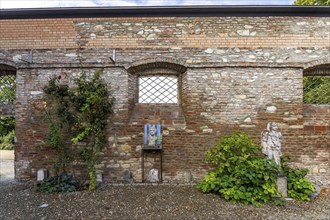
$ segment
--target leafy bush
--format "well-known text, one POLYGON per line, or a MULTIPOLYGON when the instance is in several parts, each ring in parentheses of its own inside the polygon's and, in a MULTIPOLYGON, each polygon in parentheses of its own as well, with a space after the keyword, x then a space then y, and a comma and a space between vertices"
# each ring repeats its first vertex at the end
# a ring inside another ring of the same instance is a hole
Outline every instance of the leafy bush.
POLYGON ((55 175, 57 176, 50 177, 37 184, 37 190, 38 192, 51 193, 68 192, 72 192, 77 190, 79 186, 78 182, 74 179, 74 177, 65 173, 61 173, 60 175, 55 175))
POLYGON ((14 146, 14 142, 15 132, 14 133, 15 125, 15 118, 13 117, 0 117, 0 149, 3 150, 13 150, 14 146))
POLYGON ((3 136, 0 137, 0 149, 3 150, 13 150, 14 148, 14 143, 15 133, 13 129, 12 131, 10 131, 7 135, 3 136))
POLYGON ((283 157, 281 158, 282 162, 281 167, 282 165, 283 174, 287 177, 288 191, 288 197, 296 199, 302 201, 309 201, 310 199, 308 195, 314 192, 314 188, 312 184, 306 177, 307 173, 308 173, 308 169, 297 168, 293 168, 289 167, 287 163, 288 159, 289 158, 283 157))
POLYGON ((9 133, 15 129, 15 118, 13 117, 0 117, 0 136, 5 136, 9 133))
POLYGON ((217 167, 209 172, 201 182, 196 186, 204 192, 210 192, 218 194, 222 197, 234 203, 241 202, 247 204, 261 205, 259 203, 267 203, 273 196, 278 195, 277 185, 276 182, 278 174, 279 166, 272 161, 265 159, 261 152, 261 148, 252 142, 245 133, 235 133, 235 134, 221 138, 216 144, 214 148, 205 152, 205 160, 210 163, 216 165, 217 167))

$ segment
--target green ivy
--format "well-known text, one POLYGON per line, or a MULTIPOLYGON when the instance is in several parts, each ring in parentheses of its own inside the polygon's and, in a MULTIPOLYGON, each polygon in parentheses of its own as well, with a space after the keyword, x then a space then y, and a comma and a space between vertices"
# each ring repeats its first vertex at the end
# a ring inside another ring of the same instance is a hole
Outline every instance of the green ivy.
POLYGON ((105 133, 108 116, 112 111, 114 99, 109 97, 109 88, 100 77, 103 71, 101 68, 95 72, 89 80, 83 71, 79 78, 73 79, 74 85, 71 89, 66 85, 61 85, 58 77, 52 78, 44 89, 44 91, 47 95, 46 100, 40 105, 47 119, 49 128, 45 140, 45 145, 54 149, 58 152, 58 157, 53 163, 53 167, 57 172, 61 171, 66 173, 66 168, 72 162, 74 158, 78 156, 73 149, 80 149, 80 156, 86 163, 89 175, 89 190, 94 190, 96 187, 96 173, 95 164, 97 163, 98 157, 106 142, 105 133))
POLYGON ((85 147, 82 149, 81 154, 87 165, 89 176, 89 190, 94 190, 96 187, 96 174, 95 165, 98 159, 99 154, 103 148, 106 142, 105 131, 107 124, 107 119, 110 112, 111 114, 114 99, 109 99, 109 89, 108 87, 101 78, 102 69, 95 72, 92 78, 89 80, 84 72, 78 79, 75 79, 76 88, 72 92, 71 98, 76 112, 77 123, 79 132, 71 139, 73 144, 84 143, 85 147))
POLYGON ((14 149, 14 145, 15 131, 13 130, 11 131, 7 134, 3 136, 0 137, 0 150, 12 150, 14 149))
POLYGON ((68 86, 64 85, 59 85, 60 77, 54 77, 49 80, 47 87, 46 85, 43 90, 46 95, 44 100, 39 100, 40 103, 35 103, 37 108, 43 112, 45 116, 46 120, 48 124, 48 131, 45 137, 42 147, 49 147, 55 150, 58 154, 52 165, 52 169, 55 174, 64 173, 68 172, 68 168, 71 167, 71 164, 74 158, 74 153, 70 141, 72 135, 70 131, 72 126, 75 122, 73 114, 70 110, 70 92, 68 86))
POLYGON ((0 136, 5 136, 9 133, 15 129, 15 118, 13 117, 1 116, 0 119, 0 136))
POLYGON ((217 166, 205 176, 204 180, 196 186, 204 192, 209 192, 218 194, 222 197, 234 203, 241 202, 245 204, 253 204, 258 206, 262 203, 266 203, 271 200, 274 196, 279 195, 276 182, 279 168, 273 161, 266 160, 261 153, 261 148, 252 142, 245 133, 235 133, 235 134, 221 138, 216 144, 213 149, 206 151, 205 156, 206 163, 207 162, 217 166))
POLYGON ((281 167, 282 165, 283 174, 287 177, 288 191, 288 197, 296 199, 302 201, 309 201, 310 199, 308 195, 314 192, 314 188, 312 184, 306 177, 308 173, 308 169, 296 168, 291 168, 288 164, 289 157, 282 157, 281 160, 282 162, 281 167))

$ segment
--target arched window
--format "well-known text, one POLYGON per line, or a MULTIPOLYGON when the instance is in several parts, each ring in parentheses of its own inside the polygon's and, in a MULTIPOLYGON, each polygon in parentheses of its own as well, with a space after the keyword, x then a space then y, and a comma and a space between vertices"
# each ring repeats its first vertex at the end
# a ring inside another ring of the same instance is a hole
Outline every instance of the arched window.
POLYGON ((303 83, 303 87, 304 91, 303 100, 305 104, 324 104, 329 105, 330 103, 330 65, 328 64, 322 64, 324 65, 319 65, 309 68, 304 71, 303 83))
POLYGON ((128 69, 129 83, 129 88, 128 95, 129 99, 130 117, 129 121, 133 124, 160 124, 164 126, 173 126, 179 129, 185 127, 185 119, 183 113, 182 107, 184 104, 184 96, 185 86, 187 85, 185 76, 186 68, 182 65, 166 61, 157 61, 153 60, 144 60, 133 66, 128 69))

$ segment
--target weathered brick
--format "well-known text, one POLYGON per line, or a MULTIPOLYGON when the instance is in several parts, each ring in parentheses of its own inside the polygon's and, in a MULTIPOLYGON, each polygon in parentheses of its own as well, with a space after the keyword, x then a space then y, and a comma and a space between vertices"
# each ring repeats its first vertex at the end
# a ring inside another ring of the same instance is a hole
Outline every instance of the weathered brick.
MULTIPOLYGON (((33 109, 33 102, 41 96, 42 89, 51 76, 65 74, 70 80, 80 73, 82 67, 89 74, 98 68, 104 68, 102 79, 111 86, 111 93, 116 99, 113 116, 109 118, 109 127, 107 131, 108 145, 103 152, 97 170, 107 181, 122 181, 124 169, 130 169, 136 181, 141 181, 141 147, 143 143, 143 123, 159 123, 163 124, 164 172, 165 180, 181 180, 184 171, 189 170, 195 180, 201 178, 210 169, 203 161, 204 151, 212 147, 220 136, 227 135, 238 130, 246 131, 256 142, 260 142, 260 134, 269 121, 277 122, 283 135, 283 152, 292 156, 294 164, 311 169, 313 178, 327 181, 329 174, 329 137, 330 127, 329 106, 303 105, 302 100, 303 94, 302 89, 304 69, 330 63, 329 56, 329 17, 185 17, 179 18, 137 17, 135 18, 93 18, 25 19, 0 20, 0 74, 5 74, 4 66, 10 66, 17 70, 16 131, 17 140, 16 153, 16 178, 27 179, 36 177, 36 170, 42 167, 50 168, 50 162, 55 156, 54 152, 47 150, 40 150, 36 147, 43 139, 47 126, 43 123, 41 113, 33 109), (174 75, 178 77, 179 105, 158 105, 138 104, 138 76, 147 74, 160 75, 174 75), (308 21, 308 25, 300 24, 308 21)), ((159 157, 155 154, 147 154, 145 171, 159 165, 159 157)), ((77 164, 77 175, 83 175, 87 172, 82 164, 77 164)))

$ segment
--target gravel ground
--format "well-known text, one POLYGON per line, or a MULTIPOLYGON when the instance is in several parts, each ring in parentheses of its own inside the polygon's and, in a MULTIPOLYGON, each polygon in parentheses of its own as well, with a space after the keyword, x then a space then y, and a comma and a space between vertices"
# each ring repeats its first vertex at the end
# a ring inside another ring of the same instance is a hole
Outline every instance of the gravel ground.
POLYGON ((322 189, 318 197, 310 202, 285 201, 285 207, 279 207, 270 204, 257 207, 250 205, 232 204, 216 195, 210 194, 204 194, 197 190, 195 186, 171 185, 104 185, 100 187, 94 192, 82 191, 71 193, 49 194, 36 193, 34 183, 16 183, 13 178, 13 160, 10 158, 0 158, 0 198, 0 220, 15 219, 31 220, 76 219, 111 219, 128 220, 141 219, 145 220, 150 219, 184 219, 190 220, 197 219, 206 220, 217 219, 226 219, 230 220, 241 219, 287 219, 312 220, 317 219, 330 220, 330 188, 328 187, 322 189))
POLYGON ((319 196, 311 202, 306 202, 286 201, 285 207, 278 207, 270 204, 259 207, 255 207, 251 205, 232 204, 213 194, 204 194, 198 191, 195 186, 157 185, 123 185, 119 186, 109 185, 105 185, 99 188, 94 192, 82 191, 72 193, 50 194, 43 194, 35 192, 35 187, 33 183, 27 184, 10 183, 0 185, 0 219, 113 219, 128 220, 137 219, 218 219, 300 219, 330 219, 330 188, 323 188, 319 196))

